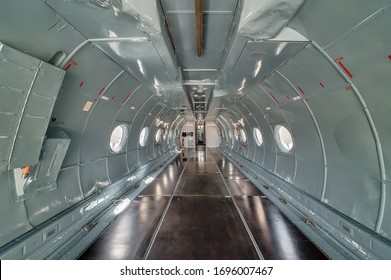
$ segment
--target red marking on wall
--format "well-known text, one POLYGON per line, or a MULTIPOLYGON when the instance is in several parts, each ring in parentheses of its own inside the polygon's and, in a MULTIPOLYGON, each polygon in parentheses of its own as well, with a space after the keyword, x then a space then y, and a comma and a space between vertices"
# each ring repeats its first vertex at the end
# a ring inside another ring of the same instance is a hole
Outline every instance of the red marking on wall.
POLYGON ((344 57, 342 56, 339 57, 334 60, 337 62, 344 60, 344 57))
POLYGON ((350 78, 354 78, 353 77, 351 73, 342 62, 339 61, 338 63, 345 72, 350 78))
POLYGON ((71 62, 66 66, 64 70, 66 71, 73 65, 75 65, 76 67, 77 63, 75 60, 71 60, 71 62))
POLYGON ((98 95, 100 96, 103 92, 105 88, 104 86, 99 93, 98 95))
POLYGON ((112 96, 111 99, 114 100, 115 98, 115 96, 112 96))
POLYGON ((345 89, 346 91, 350 91, 351 90, 351 86, 346 86, 345 89))
POLYGON ((122 105, 124 105, 132 94, 130 91, 124 100, 123 99, 122 105))
POLYGON ((72 65, 70 62, 65 68, 64 70, 67 71, 72 65))
POLYGON ((391 61, 391 55, 390 55, 388 57, 391 61))
POLYGON ((249 145, 244 143, 242 145, 243 147, 247 147, 249 145))
POLYGON ((320 81, 320 85, 323 89, 325 87, 323 83, 321 82, 320 81))
POLYGON ((269 94, 278 105, 280 103, 278 101, 272 93, 273 92, 269 92, 269 94))
POLYGON ((298 88, 302 94, 303 96, 305 93, 301 87, 299 85, 298 88))
POLYGON ((84 82, 81 82, 79 86, 80 87, 82 87, 84 84, 84 82))

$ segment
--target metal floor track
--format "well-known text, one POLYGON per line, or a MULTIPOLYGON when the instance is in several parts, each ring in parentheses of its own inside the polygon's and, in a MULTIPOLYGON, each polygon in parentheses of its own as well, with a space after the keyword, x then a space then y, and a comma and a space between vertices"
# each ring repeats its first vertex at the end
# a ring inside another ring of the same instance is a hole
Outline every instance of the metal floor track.
POLYGON ((184 150, 181 155, 162 172, 97 239, 78 259, 98 259, 102 260, 121 259, 125 260, 138 259, 179 259, 186 260, 209 259, 213 260, 236 259, 317 259, 328 259, 325 255, 314 245, 230 162, 216 149, 206 149, 204 145, 194 149, 184 150))

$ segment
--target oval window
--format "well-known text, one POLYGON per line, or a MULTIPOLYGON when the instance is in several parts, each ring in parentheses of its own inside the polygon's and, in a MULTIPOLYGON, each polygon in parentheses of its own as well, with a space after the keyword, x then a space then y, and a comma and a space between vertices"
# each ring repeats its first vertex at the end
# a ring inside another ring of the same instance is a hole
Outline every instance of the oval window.
POLYGON ((288 152, 292 150, 293 146, 293 139, 291 134, 287 128, 285 126, 281 125, 277 125, 275 128, 274 133, 275 138, 280 149, 284 152, 288 152))
POLYGON ((244 129, 240 129, 240 138, 242 143, 246 143, 247 141, 247 137, 245 132, 244 129))
POLYGON ((156 143, 160 143, 161 138, 162 134, 162 128, 159 128, 156 133, 155 138, 156 143))
POLYGON ((260 130, 259 129, 254 127, 253 130, 254 138, 257 145, 257 146, 261 146, 263 142, 263 138, 260 130))
POLYGON ((126 124, 122 124, 117 126, 113 129, 113 130, 110 137, 110 147, 113 152, 117 153, 121 151, 125 145, 127 141, 128 137, 128 127, 126 124))
POLYGON ((144 147, 146 145, 148 137, 149 132, 149 128, 148 127, 144 127, 141 131, 139 138, 139 144, 144 147))

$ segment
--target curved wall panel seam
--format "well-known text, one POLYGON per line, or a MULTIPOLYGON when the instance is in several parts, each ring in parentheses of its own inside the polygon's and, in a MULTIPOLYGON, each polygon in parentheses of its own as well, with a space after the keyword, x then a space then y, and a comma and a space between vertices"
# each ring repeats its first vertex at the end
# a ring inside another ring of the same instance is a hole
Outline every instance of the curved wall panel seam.
POLYGON ((170 127, 172 123, 175 119, 177 115, 177 113, 168 106, 166 106, 167 110, 167 112, 166 114, 168 119, 167 120, 169 124, 167 127, 167 132, 166 139, 165 144, 164 142, 166 152, 168 152, 171 150, 169 144, 169 140, 170 142, 169 136, 171 132, 171 128, 168 127, 170 127))
MULTIPOLYGON (((128 173, 132 172, 131 171, 129 167, 128 160, 127 161, 129 151, 128 148, 128 143, 126 143, 124 147, 126 151, 125 150, 126 157, 125 155, 126 159, 125 162, 128 173)), ((122 108, 132 99, 132 96, 130 96, 130 97, 126 99, 124 103, 122 104, 121 108, 117 111, 117 115, 115 116, 115 120, 117 120, 122 108)), ((140 84, 134 91, 133 89, 132 95, 133 95, 144 85, 140 84)), ((130 124, 128 133, 129 133, 128 137, 128 141, 129 143, 129 138, 132 126, 133 126, 133 122, 129 122, 130 124)))
POLYGON ((223 142, 225 144, 227 143, 227 139, 226 135, 227 131, 220 119, 216 118, 216 124, 218 127, 220 131, 222 142, 221 140, 220 146, 223 142))
MULTIPOLYGON (((229 134, 230 128, 226 122, 222 117, 221 115, 217 117, 217 122, 218 120, 221 124, 225 132, 226 136, 231 135, 229 134)), ((225 147, 229 148, 228 147, 228 144, 232 144, 233 139, 232 139, 229 137, 228 136, 225 140, 225 147), (228 142, 230 141, 231 143, 228 142)))
MULTIPOLYGON (((273 99, 275 98, 271 98, 273 103, 279 108, 281 113, 285 120, 286 124, 288 127, 290 132, 293 136, 293 141, 295 142, 295 133, 292 130, 290 123, 287 118, 284 111, 282 109, 280 105, 273 99)), ((294 149, 293 147, 294 153, 294 159, 295 163, 294 172, 292 180, 294 183, 295 181, 297 170, 297 158, 296 154, 297 152, 295 147, 295 143, 294 144, 294 149)), ((278 158, 278 152, 276 154, 276 160, 274 172, 276 175, 277 170, 278 158)), ((268 94, 267 90, 262 86, 262 84, 257 85, 263 90, 265 94, 268 94)), ((275 139, 274 134, 274 127, 273 130, 273 136, 275 139)), ((274 144, 277 146, 277 143, 274 144)), ((277 150, 278 151, 278 147, 277 150)))
MULTIPOLYGON (((156 150, 157 154, 157 156, 155 152, 155 157, 161 156, 164 152, 165 151, 164 146, 165 145, 163 137, 164 135, 162 134, 161 136, 160 143, 156 148, 155 146, 154 153, 156 150)), ((167 118, 168 118, 167 115, 169 116, 170 109, 167 110, 168 105, 164 105, 162 109, 156 116, 156 118, 163 120, 167 118)), ((164 131, 163 132, 164 134, 164 131)))
POLYGON ((376 11, 367 17, 363 20, 358 23, 354 26, 347 32, 340 36, 336 39, 325 46, 323 48, 325 51, 331 48, 339 42, 346 38, 347 37, 352 33, 359 29, 368 23, 382 12, 386 11, 387 9, 391 8, 391 4, 388 4, 381 8, 376 11))
MULTIPOLYGON (((125 159, 127 156, 129 151, 127 149, 123 149, 127 146, 127 142, 129 141, 130 132, 132 123, 131 121, 125 122, 126 121, 118 122, 118 115, 120 114, 121 110, 126 103, 132 98, 130 97, 125 100, 125 101, 120 107, 116 114, 114 118, 114 122, 112 126, 114 128, 115 123, 124 123, 128 125, 128 131, 127 140, 124 146, 120 152, 116 153, 115 154, 110 151, 110 146, 107 150, 106 155, 107 160, 106 161, 106 166, 108 174, 108 177, 111 183, 113 183, 113 181, 111 177, 110 176, 110 163, 109 159, 113 156, 125 155, 125 159)), ((128 165, 127 161, 125 161, 126 169, 129 174, 131 172, 128 165)), ((142 85, 139 85, 133 92, 132 94, 136 93, 138 89, 142 87, 142 85)))
MULTIPOLYGON (((77 160, 78 158, 77 167, 78 175, 78 179, 81 193, 85 199, 86 196, 83 190, 83 185, 81 181, 81 168, 82 164, 81 159, 81 152, 85 134, 86 128, 87 130, 88 123, 93 113, 96 106, 100 100, 100 98, 98 98, 98 99, 93 105, 86 118, 82 132, 79 146, 77 160)), ((115 76, 112 80, 105 88, 102 92, 101 95, 103 96, 108 89, 124 72, 125 71, 121 71, 120 73, 115 76)), ((106 156, 105 164, 106 168, 107 178, 109 178, 109 174, 107 165, 107 158, 106 156)))
MULTIPOLYGON (((324 172, 323 185, 321 196, 321 201, 323 201, 325 195, 327 183, 327 171, 328 173, 327 166, 327 159, 324 142, 320 128, 318 123, 310 107, 307 102, 303 100, 303 102, 309 113, 313 121, 317 131, 319 137, 322 150, 324 168, 324 172)), ((277 70, 275 72, 279 75, 291 86, 294 91, 298 96, 302 96, 298 90, 293 84, 287 77, 277 70)))
MULTIPOLYGON (((232 125, 232 130, 234 131, 233 135, 234 139, 234 146, 232 150, 237 154, 240 155, 240 143, 239 136, 237 139, 235 136, 235 128, 233 124, 232 125)), ((237 119, 239 117, 235 111, 233 109, 233 105, 230 109, 230 112, 229 112, 225 113, 228 114, 231 116, 230 120, 237 119), (233 113, 230 113, 233 112, 234 112, 236 116, 233 116, 233 113)))
MULTIPOLYGON (((137 119, 138 116, 142 110, 142 109, 149 101, 150 100, 155 96, 153 95, 151 95, 142 105, 139 109, 135 115, 133 119, 137 119)), ((139 142, 137 137, 137 149, 138 165, 140 162, 140 155, 139 142)), ((141 129, 143 128, 146 120, 146 118, 145 118, 141 126, 141 129)), ((129 133, 132 134, 132 130, 133 126, 132 124, 132 128, 131 128, 129 133)), ((147 136, 150 137, 150 131, 149 131, 147 136)), ((140 130, 137 135, 139 135, 141 130, 140 130)), ((128 144, 127 147, 128 149, 128 144)), ((128 161, 128 156, 127 159, 128 161)), ((145 146, 144 148, 146 148, 145 146)), ((129 145, 129 142, 128 143, 129 145)))
MULTIPOLYGON (((102 102, 101 99, 102 98, 97 98, 96 102, 94 102, 93 106, 92 106, 86 119, 84 125, 81 135, 81 139, 80 144, 78 151, 78 163, 80 166, 81 162, 81 153, 82 147, 85 137, 85 132, 88 126, 90 119, 94 112, 96 107, 97 107, 98 103, 102 102)), ((123 70, 115 76, 108 85, 104 87, 104 89, 100 94, 102 97, 114 83, 124 72, 123 70)))
POLYGON ((183 121, 183 117, 181 120, 181 118, 178 114, 178 116, 173 122, 169 130, 169 135, 171 135, 171 139, 169 139, 169 147, 173 147, 173 145, 175 142, 175 137, 174 133, 176 132, 177 127, 179 124, 179 123, 183 121))
MULTIPOLYGON (((236 111, 237 114, 241 116, 242 116, 246 123, 247 127, 250 127, 250 123, 247 119, 247 116, 244 115, 238 107, 237 109, 237 105, 234 105, 232 109, 232 111, 236 111), (236 109, 236 110, 234 109, 235 107, 236 109)), ((241 147, 241 152, 242 150, 245 155, 245 158, 248 158, 248 149, 246 148, 249 146, 248 143, 249 141, 253 141, 253 139, 250 140, 249 134, 247 132, 245 128, 246 136, 247 147, 243 146, 242 144, 241 147), (244 148, 246 149, 243 149, 244 148)), ((241 143, 244 144, 246 143, 241 143)), ((243 154, 242 155, 243 157, 243 154)))
POLYGON ((376 146, 377 153, 379 164, 381 179, 381 192, 380 203, 378 213, 378 217, 375 226, 375 232, 379 232, 383 221, 386 201, 386 183, 385 183, 387 179, 382 147, 378 133, 371 114, 368 108, 364 99, 359 91, 352 81, 343 71, 336 63, 326 51, 314 41, 311 41, 311 45, 329 62, 348 84, 351 88, 361 105, 367 119, 373 135, 376 146))
MULTIPOLYGON (((271 134, 274 135, 272 126, 269 121, 269 120, 266 115, 262 108, 251 98, 251 94, 249 97, 249 98, 255 105, 259 110, 260 111, 267 122, 269 126, 271 134)), ((262 165, 263 167, 264 165, 266 154, 266 146, 264 143, 264 153, 262 165)), ((274 151, 276 155, 277 153, 277 146, 274 142, 274 151)))
MULTIPOLYGON (((255 142, 254 135, 253 131, 254 127, 250 127, 250 129, 251 135, 254 140, 254 150, 253 154, 252 161, 255 162, 256 150, 258 146, 255 142)), ((253 112, 252 114, 250 110, 243 102, 242 103, 239 99, 239 102, 243 107, 247 109, 247 111, 251 113, 252 118, 253 118, 255 123, 257 124, 257 128, 261 128, 260 124, 259 123, 255 117, 253 112)), ((265 153, 265 149, 263 143, 262 145, 263 153, 265 153)))
MULTIPOLYGON (((161 110, 156 114, 155 119, 159 118, 160 119, 164 117, 168 111, 167 111, 160 116, 161 113, 164 112, 164 111, 168 105, 163 103, 158 103, 155 107, 160 104, 164 104, 161 110)), ((160 143, 155 143, 153 145, 153 153, 155 158, 156 158, 161 155, 159 155, 159 151, 162 145, 161 144, 157 146, 156 145, 160 143)), ((155 132, 153 139, 153 142, 155 142, 155 136, 157 132, 158 128, 155 132)), ((162 143, 162 137, 159 142, 162 143)), ((150 112, 154 110, 152 108, 150 112)), ((153 122, 152 123, 153 125, 153 122)))

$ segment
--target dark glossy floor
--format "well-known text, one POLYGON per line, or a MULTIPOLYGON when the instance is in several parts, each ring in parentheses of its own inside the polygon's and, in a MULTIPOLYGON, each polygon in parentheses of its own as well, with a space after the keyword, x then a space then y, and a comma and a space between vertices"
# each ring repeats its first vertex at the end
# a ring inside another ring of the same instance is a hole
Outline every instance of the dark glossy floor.
POLYGON ((327 259, 264 195, 231 163, 216 149, 205 149, 205 145, 195 149, 186 150, 159 175, 102 234, 78 259, 205 259, 260 259, 240 217, 244 218, 264 259, 327 259))

